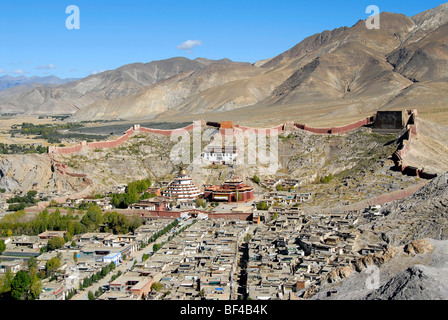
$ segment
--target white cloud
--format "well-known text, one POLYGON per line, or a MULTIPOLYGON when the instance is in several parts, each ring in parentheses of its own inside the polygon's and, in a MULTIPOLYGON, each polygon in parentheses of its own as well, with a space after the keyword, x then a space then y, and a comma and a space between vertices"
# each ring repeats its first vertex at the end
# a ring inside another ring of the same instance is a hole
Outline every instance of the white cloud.
POLYGON ((14 70, 13 73, 16 74, 25 74, 26 72, 20 69, 16 69, 18 70, 14 70))
POLYGON ((9 73, 9 71, 8 70, 0 69, 0 73, 9 73))
POLYGON ((191 52, 191 48, 192 49, 196 46, 200 46, 202 45, 202 41, 198 40, 188 40, 177 46, 177 49, 184 50, 186 50, 188 54, 189 53, 191 52))
POLYGON ((46 70, 53 69, 56 67, 52 64, 48 64, 50 65, 40 65, 36 67, 36 69, 41 70, 46 70))

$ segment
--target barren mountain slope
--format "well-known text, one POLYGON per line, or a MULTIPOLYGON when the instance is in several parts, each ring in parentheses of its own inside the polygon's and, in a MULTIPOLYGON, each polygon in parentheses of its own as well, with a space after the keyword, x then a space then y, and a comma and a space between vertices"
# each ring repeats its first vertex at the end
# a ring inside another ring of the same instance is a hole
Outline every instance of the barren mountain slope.
MULTIPOLYGON (((412 83, 397 73, 393 72, 393 67, 385 60, 385 55, 396 48, 406 36, 416 26, 411 19, 402 15, 383 13, 381 16, 382 26, 381 30, 368 30, 362 20, 351 28, 341 28, 310 37, 278 57, 272 59, 258 67, 239 66, 225 71, 218 70, 199 82, 208 85, 197 86, 197 80, 210 68, 194 72, 190 76, 170 78, 158 85, 147 87, 129 99, 125 98, 114 101, 101 101, 79 111, 76 115, 77 119, 96 118, 115 118, 120 117, 128 119, 151 118, 159 114, 156 118, 170 120, 200 114, 209 114, 230 111, 238 109, 244 114, 246 107, 256 106, 257 114, 270 113, 270 109, 275 106, 277 116, 285 118, 279 107, 286 106, 296 109, 291 115, 302 114, 305 104, 325 102, 321 110, 325 114, 327 105, 348 104, 345 108, 338 108, 340 113, 350 113, 350 109, 360 118, 358 106, 351 108, 354 104, 362 103, 366 97, 373 97, 369 110, 377 108, 388 96, 392 96, 412 83), (122 107, 126 105, 126 113, 122 107), (215 80, 222 77, 221 81, 215 80)), ((319 108, 313 107, 314 115, 320 112, 319 108)))
POLYGON ((394 71, 399 73, 409 79, 416 81, 423 81, 443 79, 448 77, 448 23, 441 26, 423 38, 415 42, 401 46, 388 55, 388 61, 395 66, 394 71))
POLYGON ((441 174, 448 172, 448 127, 423 119, 417 119, 418 130, 418 134, 413 137, 410 150, 406 155, 406 163, 411 166, 422 168, 424 167, 427 172, 431 172, 441 174))
MULTIPOLYGON (((16 92, 8 95, 4 94, 0 96, 0 111, 5 112, 33 113, 36 114, 45 113, 49 114, 62 113, 71 113, 100 99, 112 99, 124 96, 128 96, 136 93, 141 87, 149 85, 186 71, 196 70, 200 70, 214 61, 203 59, 190 60, 182 57, 150 62, 145 64, 141 63, 137 63, 126 65, 114 70, 107 71, 84 78, 74 82, 52 88, 44 87, 40 87, 28 90, 16 92)), ((223 61, 216 61, 218 63, 227 63, 228 59, 223 61)))
POLYGON ((224 64, 210 64, 201 70, 182 73, 165 80, 144 88, 134 95, 113 100, 102 100, 82 109, 75 115, 78 120, 95 119, 150 119, 166 111, 173 109, 178 109, 180 105, 184 104, 187 99, 192 99, 196 94, 200 94, 210 88, 216 87, 230 82, 251 77, 260 74, 262 70, 248 64, 246 65, 238 63, 228 63, 224 64))

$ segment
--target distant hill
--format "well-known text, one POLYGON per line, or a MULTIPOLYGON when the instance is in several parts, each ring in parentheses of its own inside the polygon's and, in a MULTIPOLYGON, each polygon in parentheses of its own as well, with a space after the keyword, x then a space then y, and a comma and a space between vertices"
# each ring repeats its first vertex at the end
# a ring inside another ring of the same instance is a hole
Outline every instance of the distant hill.
POLYGON ((5 75, 5 76, 0 77, 0 91, 1 91, 18 86, 24 86, 32 84, 37 84, 41 86, 50 85, 59 85, 78 80, 77 78, 70 78, 62 79, 58 77, 53 75, 44 77, 34 76, 31 77, 21 76, 14 77, 14 76, 5 75))
POLYGON ((174 75, 187 71, 199 70, 212 63, 227 63, 228 59, 215 61, 201 58, 195 60, 180 57, 146 63, 136 63, 125 65, 117 69, 103 72, 57 86, 31 86, 23 90, 5 91, 0 92, 0 112, 13 112, 33 114, 72 113, 83 107, 103 99, 107 100, 135 94, 141 88, 166 79, 174 75))

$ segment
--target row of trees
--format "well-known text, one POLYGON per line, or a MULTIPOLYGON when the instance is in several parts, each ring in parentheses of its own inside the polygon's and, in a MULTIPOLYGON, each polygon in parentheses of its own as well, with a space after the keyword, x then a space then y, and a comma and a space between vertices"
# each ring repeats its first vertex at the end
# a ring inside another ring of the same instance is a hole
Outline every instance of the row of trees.
POLYGON ((134 216, 130 218, 121 213, 117 213, 116 211, 103 213, 100 207, 94 205, 88 209, 86 214, 82 217, 81 222, 87 229, 87 232, 98 230, 101 232, 111 232, 115 234, 122 234, 130 232, 134 232, 134 230, 140 226, 143 222, 142 218, 138 216, 134 216))
POLYGON ((0 154, 29 154, 36 153, 40 154, 48 152, 47 151, 47 147, 44 146, 39 144, 8 144, 0 143, 0 154))
MULTIPOLYGON (((88 300, 94 300, 98 297, 104 292, 100 286, 97 291, 94 292, 90 291, 88 293, 88 300)), ((112 276, 110 282, 112 282, 122 274, 123 273, 119 270, 116 274, 112 276)), ((70 296, 69 298, 71 298, 70 296)))
POLYGON ((25 135, 34 135, 41 138, 46 140, 50 143, 61 143, 61 139, 67 139, 88 140, 88 141, 101 139, 102 141, 108 137, 104 135, 99 135, 74 133, 70 132, 64 133, 60 132, 60 130, 65 130, 76 129, 84 126, 83 124, 70 122, 66 123, 54 124, 37 124, 23 122, 19 130, 18 126, 12 126, 10 132, 11 136, 14 136, 18 133, 25 135))
POLYGON ((19 196, 17 195, 14 197, 6 200, 6 202, 12 204, 8 206, 8 210, 13 211, 23 210, 26 207, 32 206, 36 204, 38 201, 38 199, 36 199, 37 191, 33 190, 29 190, 26 194, 25 196, 19 196))
POLYGON ((74 235, 86 232, 87 228, 79 221, 81 215, 85 214, 85 211, 80 211, 75 215, 73 210, 68 210, 67 214, 63 215, 62 216, 58 208, 55 212, 49 213, 47 209, 43 209, 34 219, 28 219, 24 210, 20 210, 4 216, 0 221, 0 236, 6 236, 26 234, 29 235, 37 235, 47 230, 56 231, 60 231, 64 230, 67 231, 67 241, 74 235))
POLYGON ((142 218, 137 216, 129 218, 123 214, 115 212, 108 212, 103 214, 101 208, 96 205, 92 205, 87 211, 80 211, 75 215, 73 210, 68 210, 67 214, 62 216, 58 208, 52 214, 46 209, 39 213, 35 219, 29 220, 23 210, 7 215, 0 220, 0 236, 6 236, 26 234, 29 235, 36 235, 47 230, 56 231, 67 231, 65 241, 69 241, 73 235, 96 231, 107 232, 111 232, 115 234, 132 232, 142 224, 142 218))
POLYGON ((110 264, 101 268, 102 269, 89 277, 84 278, 82 283, 80 285, 79 290, 82 290, 89 287, 95 283, 99 281, 105 277, 116 268, 115 264, 112 261, 110 264))

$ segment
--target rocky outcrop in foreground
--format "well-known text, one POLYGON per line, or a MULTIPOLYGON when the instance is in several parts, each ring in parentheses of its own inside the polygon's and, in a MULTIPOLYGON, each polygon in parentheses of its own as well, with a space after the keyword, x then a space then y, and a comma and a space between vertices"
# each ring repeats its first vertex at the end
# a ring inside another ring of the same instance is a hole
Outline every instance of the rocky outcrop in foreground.
POLYGON ((420 239, 399 247, 390 247, 382 252, 365 256, 359 259, 355 263, 336 269, 329 273, 326 279, 326 283, 322 283, 320 287, 312 286, 305 291, 303 298, 308 299, 364 300, 410 300, 433 299, 448 299, 448 241, 444 241, 428 239, 420 239), (367 267, 377 266, 376 272, 379 282, 374 286, 368 286, 372 272, 367 272, 367 267), (328 296, 328 292, 333 293, 328 296))
POLYGON ((413 195, 400 200, 389 203, 382 208, 382 212, 385 216, 384 218, 358 226, 362 237, 368 242, 382 242, 387 245, 398 246, 406 244, 416 239, 428 238, 440 240, 448 240, 448 173, 444 173, 430 182, 413 195))
POLYGON ((448 297, 448 273, 446 269, 441 269, 429 267, 422 265, 416 265, 407 269, 391 279, 383 286, 366 296, 364 300, 446 300, 448 297))

